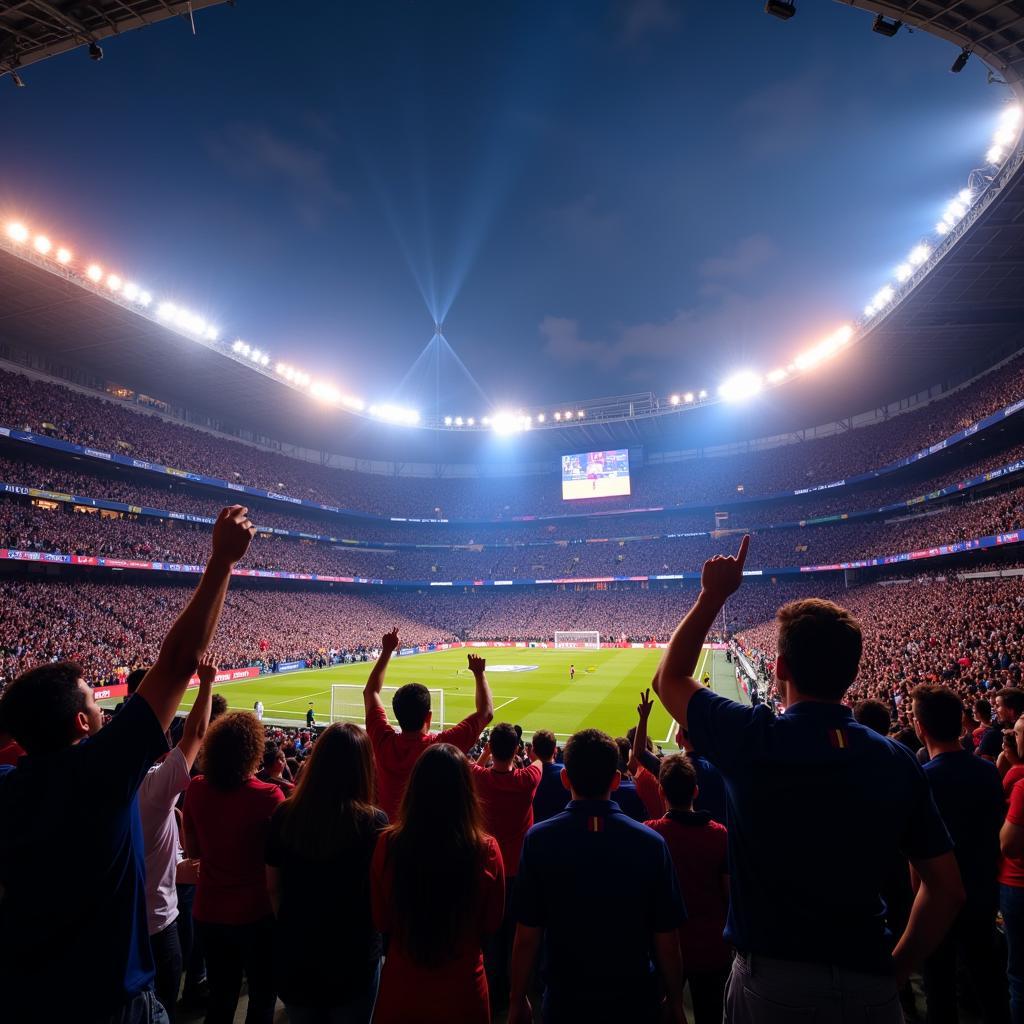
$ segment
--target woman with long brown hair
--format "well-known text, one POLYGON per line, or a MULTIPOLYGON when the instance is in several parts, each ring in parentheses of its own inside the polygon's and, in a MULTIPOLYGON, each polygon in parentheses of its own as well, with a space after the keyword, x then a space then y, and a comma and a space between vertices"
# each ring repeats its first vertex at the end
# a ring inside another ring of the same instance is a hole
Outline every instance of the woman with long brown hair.
POLYGON ((504 908, 504 870, 496 841, 483 830, 481 813, 467 760, 459 749, 449 744, 437 744, 426 749, 415 764, 399 812, 398 822, 383 834, 374 855, 371 875, 374 921, 390 940, 374 1017, 375 1024, 395 1022, 485 1024, 490 1020, 489 998, 482 953, 482 940, 500 926, 504 908))
POLYGON ((267 881, 277 920, 274 946, 275 982, 292 1024, 368 1024, 373 1007, 379 975, 381 942, 370 915, 370 863, 379 833, 387 824, 387 816, 374 806, 375 776, 372 750, 367 732, 355 725, 334 723, 317 740, 291 797, 275 811, 266 847, 267 881))

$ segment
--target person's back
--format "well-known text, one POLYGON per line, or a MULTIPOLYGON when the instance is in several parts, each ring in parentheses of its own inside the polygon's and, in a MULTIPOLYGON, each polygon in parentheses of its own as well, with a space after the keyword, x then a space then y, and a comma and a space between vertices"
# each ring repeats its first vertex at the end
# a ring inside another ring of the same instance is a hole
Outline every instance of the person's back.
POLYGON ((653 958, 680 984, 670 966, 662 963, 657 943, 659 934, 665 936, 678 954, 676 930, 685 916, 669 851, 663 838, 628 816, 607 795, 617 774, 618 751, 613 741, 595 730, 586 730, 571 739, 565 753, 567 777, 573 777, 574 798, 565 811, 533 827, 525 838, 514 895, 514 912, 519 925, 513 969, 513 1010, 520 1013, 532 966, 520 963, 520 944, 524 929, 531 934, 543 931, 544 1020, 611 1020, 625 1013, 634 1021, 651 1019, 658 1011, 659 993, 653 958), (576 766, 596 762, 603 752, 608 762, 595 771, 576 766), (605 771, 608 777, 594 789, 585 779, 605 771), (605 797, 577 798, 581 792, 601 793, 605 797), (623 871, 628 872, 628 884, 622 884, 623 871))
POLYGON ((533 814, 535 824, 544 821, 565 809, 569 796, 561 781, 562 766, 554 761, 557 748, 554 735, 549 730, 539 730, 533 737, 532 745, 533 753, 541 762, 542 776, 533 799, 533 814))

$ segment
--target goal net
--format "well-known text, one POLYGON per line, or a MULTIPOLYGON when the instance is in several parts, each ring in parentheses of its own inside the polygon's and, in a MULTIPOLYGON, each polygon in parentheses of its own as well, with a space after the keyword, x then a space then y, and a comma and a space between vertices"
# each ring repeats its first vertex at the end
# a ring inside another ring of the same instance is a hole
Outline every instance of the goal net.
POLYGON ((556 649, 600 649, 600 633, 596 631, 554 631, 554 645, 556 649))
MULTIPOLYGON (((357 724, 365 724, 365 712, 362 684, 334 684, 331 689, 330 722, 353 722, 357 724)), ((432 721, 431 726, 432 731, 440 731, 447 727, 443 689, 429 689, 431 700, 432 721)), ((388 721, 393 727, 399 728, 392 709, 392 700, 398 686, 382 686, 381 699, 385 709, 388 721)))

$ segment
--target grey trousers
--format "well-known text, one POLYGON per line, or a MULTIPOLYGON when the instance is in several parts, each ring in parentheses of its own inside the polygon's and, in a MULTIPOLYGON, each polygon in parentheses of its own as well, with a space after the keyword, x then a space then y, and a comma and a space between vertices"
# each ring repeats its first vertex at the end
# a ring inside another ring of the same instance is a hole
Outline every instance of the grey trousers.
POLYGON ((724 1024, 869 1024, 903 1024, 904 1020, 895 979, 832 966, 779 960, 751 954, 738 953, 734 960, 725 995, 724 1024))

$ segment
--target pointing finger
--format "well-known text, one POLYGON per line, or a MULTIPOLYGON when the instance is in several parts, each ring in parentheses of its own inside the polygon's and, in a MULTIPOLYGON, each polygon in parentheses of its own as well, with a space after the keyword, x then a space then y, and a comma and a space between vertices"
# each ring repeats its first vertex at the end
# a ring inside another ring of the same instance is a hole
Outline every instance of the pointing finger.
POLYGON ((741 541, 736 557, 736 560, 741 570, 744 565, 749 547, 750 541, 750 534, 745 534, 741 541))

